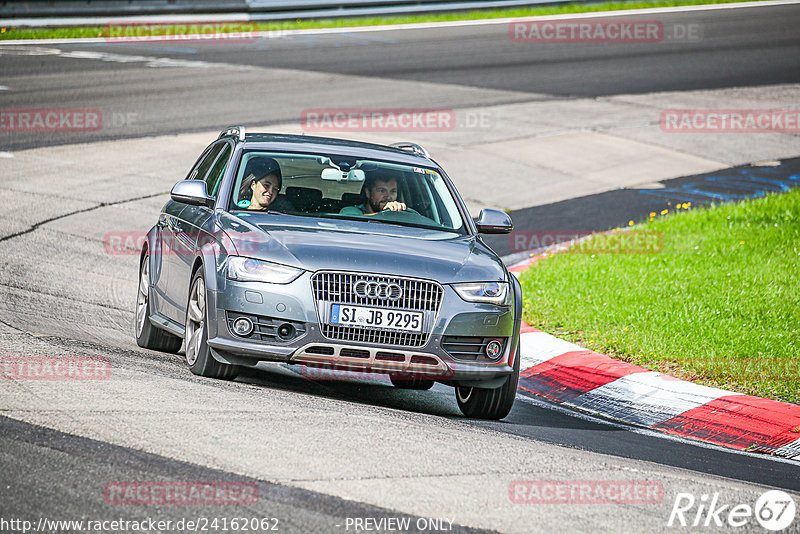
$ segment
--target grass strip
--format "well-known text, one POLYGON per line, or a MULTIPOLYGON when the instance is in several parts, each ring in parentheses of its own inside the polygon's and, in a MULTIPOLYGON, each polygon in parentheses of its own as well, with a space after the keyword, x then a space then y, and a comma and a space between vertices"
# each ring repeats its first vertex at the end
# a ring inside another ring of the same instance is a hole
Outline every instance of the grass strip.
POLYGON ((597 236, 570 251, 543 258, 520 277, 525 297, 524 318, 533 326, 596 351, 682 379, 744 393, 800 404, 800 188, 781 194, 771 194, 759 199, 695 209, 684 203, 677 211, 651 214, 649 221, 610 234, 597 236), (646 236, 638 242, 645 245, 652 234, 660 235, 661 250, 629 246, 637 241, 628 238, 628 249, 641 253, 606 253, 616 243, 608 237, 632 231, 646 236))
MULTIPOLYGON (((567 14, 649 8, 746 2, 751 0, 672 0, 647 2, 643 1, 564 4, 546 7, 530 7, 400 16, 323 19, 303 19, 258 23, 245 23, 225 22, 215 26, 208 26, 208 23, 192 25, 188 23, 178 25, 146 24, 148 36, 166 35, 187 35, 188 29, 194 28, 201 33, 233 33, 247 31, 271 31, 368 26, 501 18, 513 18, 544 15, 567 14)), ((99 26, 31 27, 0 27, 0 40, 84 38, 113 37, 118 35, 112 25, 99 26)))

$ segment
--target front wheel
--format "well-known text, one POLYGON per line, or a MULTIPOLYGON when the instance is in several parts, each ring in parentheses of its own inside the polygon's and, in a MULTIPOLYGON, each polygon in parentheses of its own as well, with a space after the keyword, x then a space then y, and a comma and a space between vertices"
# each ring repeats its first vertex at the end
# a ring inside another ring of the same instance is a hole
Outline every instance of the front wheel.
POLYGON ((238 366, 221 363, 215 360, 211 354, 207 341, 206 287, 202 269, 199 269, 192 278, 187 306, 185 336, 185 354, 187 363, 192 373, 200 376, 230 380, 234 379, 238 374, 238 366))
POLYGON ((455 391, 458 405, 463 414, 467 417, 481 419, 498 420, 507 416, 514 404, 519 377, 520 361, 520 350, 518 345, 514 361, 513 373, 507 377, 506 381, 501 387, 494 389, 485 389, 473 387, 456 386, 455 391))

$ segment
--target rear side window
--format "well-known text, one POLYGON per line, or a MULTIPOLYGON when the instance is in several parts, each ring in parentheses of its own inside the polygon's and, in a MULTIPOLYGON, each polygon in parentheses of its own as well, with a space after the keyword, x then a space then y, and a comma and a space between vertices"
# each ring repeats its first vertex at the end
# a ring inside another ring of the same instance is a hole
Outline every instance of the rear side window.
POLYGON ((222 143, 214 146, 207 152, 195 166, 189 174, 186 179, 192 180, 196 179, 200 180, 204 180, 209 170, 219 154, 226 145, 222 143))

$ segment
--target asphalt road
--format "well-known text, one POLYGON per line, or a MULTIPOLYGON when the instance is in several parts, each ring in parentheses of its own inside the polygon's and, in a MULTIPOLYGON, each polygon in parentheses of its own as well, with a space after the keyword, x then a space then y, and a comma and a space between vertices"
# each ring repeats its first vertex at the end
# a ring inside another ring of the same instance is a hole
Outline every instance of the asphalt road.
MULTIPOLYGON (((114 145, 102 145, 107 171, 71 178, 69 191, 55 191, 58 201, 40 206, 33 195, 52 187, 62 172, 37 151, 39 170, 3 189, 0 242, 0 337, 4 354, 98 356, 111 358, 113 378, 98 384, 0 383, 0 457, 2 518, 180 518, 192 513, 227 514, 229 509, 111 506, 103 498, 103 486, 114 480, 235 480, 259 485, 261 500, 249 508, 236 507, 230 514, 279 518, 284 532, 337 531, 348 517, 446 517, 465 528, 507 531, 598 530, 663 531, 677 492, 719 493, 730 500, 753 499, 770 486, 800 492, 799 464, 675 440, 566 412, 543 401, 519 399, 508 419, 495 423, 468 421, 459 415, 451 389, 438 385, 429 392, 400 392, 376 377, 321 381, 298 370, 279 366, 251 373, 232 383, 197 379, 179 358, 137 349, 131 333, 136 257, 108 255, 101 246, 108 230, 149 227, 175 177, 157 175, 160 163, 144 153, 115 152, 114 145), (553 506, 545 510, 510 503, 506 492, 515 479, 659 479, 666 497, 655 505, 553 506), (119 186, 113 172, 137 162, 141 180, 119 186)), ((0 151, 214 129, 226 123, 268 124, 296 120, 307 107, 459 107, 664 90, 704 89, 800 82, 800 9, 796 6, 657 15, 667 25, 700 25, 704 39, 696 42, 597 46, 544 46, 509 42, 507 25, 492 25, 445 29, 287 37, 243 44, 163 45, 42 45, 0 50, 1 108, 94 107, 118 122, 93 133, 0 133, 0 151)), ((72 146, 68 158, 90 159, 72 146)))
POLYGON ((353 34, 347 37, 357 42, 355 46, 346 42, 327 42, 324 37, 301 38, 299 43, 278 43, 237 53, 226 50, 202 53, 202 57, 214 61, 283 68, 294 68, 342 74, 453 84, 499 90, 543 94, 565 98, 680 90, 706 89, 797 82, 800 63, 800 37, 796 30, 800 15, 797 6, 748 10, 747 17, 736 11, 690 12, 677 14, 650 16, 633 15, 619 18, 626 21, 656 19, 665 27, 664 40, 657 43, 591 45, 579 44, 514 42, 509 36, 508 24, 429 30, 411 30, 386 34, 353 34))
MULTIPOLYGON (((512 42, 507 24, 474 25, 448 28, 327 34, 284 35, 247 42, 157 43, 133 43, 28 46, 17 49, 0 46, 0 83, 10 89, 0 93, 2 108, 99 108, 106 121, 98 132, 0 134, 0 147, 9 150, 52 144, 218 129, 220 124, 266 125, 299 120, 303 109, 332 107, 462 108, 507 103, 664 91, 756 86, 800 82, 800 5, 731 10, 695 11, 647 16, 663 23, 666 35, 678 28, 693 28, 699 39, 667 39, 654 43, 602 44, 553 44, 512 42)), ((643 20, 641 15, 622 17, 627 20, 643 20)))
MULTIPOLYGON (((177 525, 181 520, 193 522, 197 526, 174 530, 188 531, 201 530, 206 527, 213 531, 225 529, 212 527, 214 519, 232 521, 246 517, 249 530, 295 532, 325 532, 346 531, 348 518, 363 517, 409 522, 409 533, 426 531, 415 527, 421 518, 297 488, 265 482, 98 441, 87 439, 0 417, 0 441, 6 458, 13 458, 13 462, 1 462, 5 480, 14 483, 0 486, 0 497, 3 503, 2 518, 17 518, 37 524, 40 517, 52 521, 109 518, 134 522, 172 522, 177 525), (151 509, 141 506, 119 507, 104 490, 106 485, 130 480, 203 482, 209 484, 233 483, 245 488, 253 488, 254 502, 239 506, 227 514, 221 514, 218 506, 174 505, 151 509), (63 484, 51 483, 60 479, 63 484)), ((40 531, 82 531, 89 526, 57 528, 51 523, 49 528, 40 531)), ((478 529, 447 524, 452 532, 482 532, 478 529)), ((3 532, 23 530, 3 528, 3 532)), ((156 526, 154 530, 171 530, 156 526)), ((118 528, 112 530, 125 531, 130 529, 118 528)))

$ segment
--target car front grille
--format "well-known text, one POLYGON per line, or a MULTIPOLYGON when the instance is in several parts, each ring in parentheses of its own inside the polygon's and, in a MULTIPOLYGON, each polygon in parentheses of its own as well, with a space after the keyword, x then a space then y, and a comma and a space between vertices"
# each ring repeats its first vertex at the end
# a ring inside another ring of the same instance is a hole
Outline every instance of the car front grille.
POLYGON ((318 272, 311 279, 323 336, 331 339, 374 344, 419 347, 426 343, 439 312, 444 292, 438 283, 430 281, 410 278, 369 274, 338 272, 318 272), (422 332, 418 333, 335 325, 329 324, 331 305, 335 303, 379 308, 423 312, 422 332), (396 300, 356 296, 353 288, 357 280, 364 280, 371 282, 397 284, 402 289, 402 296, 396 300))

